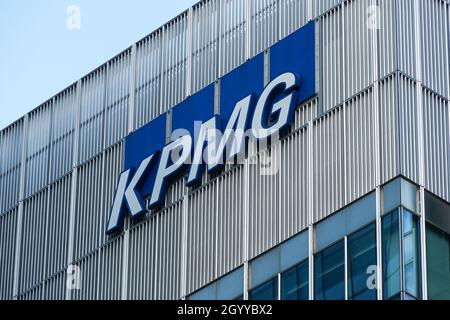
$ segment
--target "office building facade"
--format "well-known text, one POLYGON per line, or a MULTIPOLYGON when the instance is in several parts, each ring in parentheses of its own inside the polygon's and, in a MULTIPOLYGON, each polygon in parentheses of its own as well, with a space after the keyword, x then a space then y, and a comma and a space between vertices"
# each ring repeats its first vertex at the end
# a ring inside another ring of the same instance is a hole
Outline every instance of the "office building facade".
POLYGON ((275 299, 289 300, 416 299, 450 299, 450 55, 450 2, 444 0, 203 0, 1 131, 0 140, 0 299, 275 299), (203 173, 201 185, 188 188, 185 175, 169 183, 163 204, 138 219, 125 218, 123 228, 110 235, 105 233, 120 176, 125 167, 126 139, 164 116, 163 135, 169 144, 177 106, 212 87, 214 114, 219 114, 228 96, 222 96, 225 77, 258 58, 262 61, 260 70, 264 86, 271 82, 271 68, 283 59, 275 59, 280 44, 309 26, 313 26, 314 94, 297 106, 290 130, 266 147, 249 147, 242 162, 227 164, 222 171, 212 174, 203 173))

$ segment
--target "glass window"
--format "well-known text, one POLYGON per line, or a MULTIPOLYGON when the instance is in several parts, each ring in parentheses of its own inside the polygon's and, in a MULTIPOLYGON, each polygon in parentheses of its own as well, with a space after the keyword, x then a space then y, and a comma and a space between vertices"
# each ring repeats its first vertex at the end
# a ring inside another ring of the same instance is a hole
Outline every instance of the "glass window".
POLYGON ((271 279, 280 272, 280 246, 266 253, 257 258, 250 263, 251 281, 251 288, 255 288, 262 284, 271 279))
POLYGON ((351 300, 377 300, 377 294, 375 284, 370 277, 374 275, 372 269, 376 271, 377 260, 376 257, 376 226, 374 223, 348 237, 348 292, 348 298, 351 300))
POLYGON ((308 262, 307 260, 285 272, 281 276, 281 300, 309 300, 309 271, 308 262))
POLYGON ((403 210, 403 248, 404 272, 405 292, 415 298, 420 298, 420 263, 419 238, 418 218, 410 212, 406 210, 403 210))
POLYGON ((200 290, 194 293, 188 297, 188 300, 239 300, 243 296, 244 286, 244 269, 245 268, 241 267, 219 279, 200 290))
POLYGON ((396 211, 383 218, 382 229, 382 247, 383 255, 382 260, 383 268, 383 293, 384 299, 390 299, 401 292, 400 271, 400 239, 399 212, 397 209, 396 211))
POLYGON ((278 300, 278 277, 276 277, 254 289, 252 289, 249 293, 249 300, 267 300, 265 301, 274 300, 278 300))
POLYGON ((315 280, 314 284, 315 288, 315 300, 345 300, 345 271, 344 262, 345 258, 344 247, 344 241, 342 240, 336 244, 316 254, 314 262, 315 280))
POLYGON ((434 226, 428 223, 427 226, 426 238, 427 250, 427 263, 428 297, 431 300, 450 300, 450 235, 434 226))
POLYGON ((242 267, 232 272, 218 281, 217 282, 217 300, 234 300, 243 295, 244 287, 244 268, 242 267))
POLYGON ((405 209, 401 208, 388 215, 383 218, 382 228, 383 258, 383 293, 384 299, 392 299, 399 294, 403 299, 410 298, 420 298, 420 264, 419 233, 418 218, 412 213, 405 209))

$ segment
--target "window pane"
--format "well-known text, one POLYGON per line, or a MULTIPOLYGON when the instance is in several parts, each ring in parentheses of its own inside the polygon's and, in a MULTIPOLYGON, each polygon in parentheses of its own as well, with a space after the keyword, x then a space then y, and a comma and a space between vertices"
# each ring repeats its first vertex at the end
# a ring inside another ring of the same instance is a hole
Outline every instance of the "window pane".
POLYGON ((315 255, 315 300, 345 300, 345 274, 344 261, 345 257, 344 250, 344 241, 341 241, 331 247, 315 255))
POLYGON ((405 291, 410 295, 417 298, 420 298, 420 255, 418 243, 419 230, 418 225, 418 218, 407 210, 403 210, 403 240, 404 262, 405 291))
POLYGON ((282 274, 281 283, 281 300, 309 300, 309 290, 308 283, 309 285, 308 276, 308 261, 306 261, 289 270, 282 274))
POLYGON ((399 221, 399 211, 397 210, 383 218, 382 227, 383 262, 382 260, 383 268, 383 293, 384 299, 389 299, 401 292, 400 271, 400 244, 399 221))
POLYGON ((277 300, 278 298, 278 277, 276 277, 271 280, 260 286, 254 289, 249 292, 249 300, 277 300))
POLYGON ((371 225, 359 231, 348 238, 348 257, 349 261, 348 266, 348 286, 349 294, 348 296, 350 300, 376 300, 377 297, 375 284, 368 278, 373 275, 370 268, 373 267, 376 271, 376 231, 375 224, 371 224, 371 225))
POLYGON ((450 236, 445 232, 429 224, 427 226, 427 264, 428 298, 431 300, 450 300, 450 236))

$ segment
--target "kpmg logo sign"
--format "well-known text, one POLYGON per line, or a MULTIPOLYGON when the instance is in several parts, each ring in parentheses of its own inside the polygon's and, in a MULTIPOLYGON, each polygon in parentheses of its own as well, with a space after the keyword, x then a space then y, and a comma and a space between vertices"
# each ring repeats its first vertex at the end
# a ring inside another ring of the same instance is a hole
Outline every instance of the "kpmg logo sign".
POLYGON ((187 173, 186 185, 190 187, 200 184, 203 170, 212 173, 221 169, 226 162, 242 155, 248 138, 258 141, 271 139, 289 129, 292 123, 296 106, 315 95, 315 32, 314 23, 312 22, 270 48, 270 83, 264 87, 264 53, 255 57, 220 79, 220 99, 216 101, 215 86, 212 84, 173 108, 171 112, 171 143, 166 144, 166 133, 167 115, 163 115, 149 123, 126 138, 124 169, 119 178, 107 228, 107 234, 115 233, 122 227, 124 218, 127 213, 133 218, 143 215, 149 209, 157 208, 164 204, 165 195, 168 185, 173 178, 187 173), (148 207, 144 204, 144 198, 149 198, 148 207))

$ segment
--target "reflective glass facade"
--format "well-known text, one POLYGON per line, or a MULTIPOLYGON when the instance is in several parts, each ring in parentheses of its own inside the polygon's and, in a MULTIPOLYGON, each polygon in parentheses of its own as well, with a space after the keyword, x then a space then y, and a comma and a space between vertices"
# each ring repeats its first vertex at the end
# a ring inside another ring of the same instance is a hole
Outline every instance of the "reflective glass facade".
MULTIPOLYGON (((402 178, 398 178, 382 187, 379 193, 373 192, 301 233, 284 242, 267 252, 248 262, 248 279, 242 272, 233 284, 239 285, 242 295, 235 294, 236 298, 255 300, 373 300, 379 299, 394 300, 407 300, 422 299, 424 294, 423 285, 426 284, 427 299, 450 299, 450 205, 428 193, 425 194, 425 208, 427 217, 425 234, 421 234, 420 188, 402 178), (427 263, 426 282, 424 278, 423 260, 427 263), (376 213, 377 201, 380 201, 380 212, 378 218, 376 213), (420 239, 425 236, 426 248, 420 239), (377 233, 377 219, 380 227, 377 233)), ((200 295, 209 292, 209 298, 213 297, 211 288, 218 285, 214 283, 190 297, 195 298, 205 298, 200 295)))

